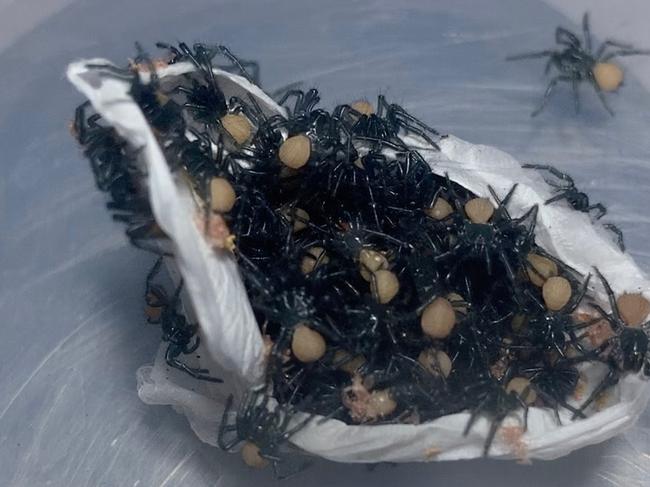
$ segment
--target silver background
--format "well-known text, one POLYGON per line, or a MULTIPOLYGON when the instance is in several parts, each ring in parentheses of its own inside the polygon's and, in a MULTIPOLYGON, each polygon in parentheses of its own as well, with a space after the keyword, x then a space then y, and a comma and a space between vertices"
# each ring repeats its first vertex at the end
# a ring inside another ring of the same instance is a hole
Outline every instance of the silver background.
MULTIPOLYGON (((145 407, 135 394, 135 368, 153 360, 159 337, 157 328, 145 326, 142 311, 143 278, 152 258, 127 247, 120 225, 112 223, 103 206, 105 198, 94 189, 89 168, 67 133, 67 123, 81 98, 63 78, 64 67, 72 59, 100 55, 120 62, 133 53, 132 40, 151 46, 155 40, 219 41, 228 44, 240 56, 260 60, 264 87, 273 89, 299 79, 322 90, 325 107, 381 92, 441 130, 473 142, 495 145, 523 160, 551 161, 573 173, 580 186, 611 209, 607 219, 618 223, 626 233, 628 248, 643 268, 650 272, 648 197, 650 141, 647 134, 650 100, 643 86, 650 86, 650 61, 630 58, 625 64, 635 71, 620 94, 609 97, 618 117, 611 120, 588 89, 583 90, 583 114, 575 117, 567 89, 560 89, 547 111, 532 121, 528 115, 543 91, 542 62, 504 63, 505 54, 551 47, 553 29, 560 23, 572 29, 586 5, 593 11, 596 31, 650 44, 647 22, 649 7, 645 2, 549 1, 563 9, 570 19, 535 0, 415 2, 387 0, 299 2, 288 1, 128 0, 0 0, 0 343, 0 486, 206 486, 273 485, 268 474, 246 471, 237 460, 197 441, 183 418, 166 407, 145 407)), ((650 485, 650 414, 646 413, 635 429, 618 438, 553 462, 537 462, 530 467, 489 460, 367 469, 323 462, 284 485, 398 485, 563 486, 650 485)))

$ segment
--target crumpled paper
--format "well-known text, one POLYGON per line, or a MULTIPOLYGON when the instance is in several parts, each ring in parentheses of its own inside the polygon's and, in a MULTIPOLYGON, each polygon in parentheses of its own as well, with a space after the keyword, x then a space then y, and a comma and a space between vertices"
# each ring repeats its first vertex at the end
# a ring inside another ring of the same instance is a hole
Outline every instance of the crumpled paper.
MULTIPOLYGON (((105 59, 94 59, 70 64, 67 77, 90 101, 96 110, 134 146, 142 148, 142 159, 147 168, 151 203, 156 219, 175 244, 178 268, 185 280, 191 308, 200 322, 201 346, 196 354, 202 356, 201 365, 227 380, 222 386, 200 382, 166 367, 163 344, 153 366, 142 367, 138 372, 138 391, 142 400, 150 404, 169 404, 187 416, 194 431, 204 441, 215 446, 217 427, 227 394, 259 381, 263 374, 262 339, 234 261, 229 255, 212 252, 193 223, 193 203, 188 190, 176 182, 141 111, 128 94, 128 86, 124 81, 106 77, 90 65, 107 64, 105 59)), ((585 275, 596 265, 617 292, 642 292, 649 298, 650 282, 628 255, 621 252, 600 224, 592 225, 588 215, 571 210, 566 204, 542 205, 553 191, 536 171, 523 169, 513 157, 492 147, 471 144, 450 135, 440 141, 441 152, 428 149, 418 137, 406 137, 406 142, 421 149, 421 154, 437 174, 444 174, 479 195, 489 197, 488 184, 503 198, 514 183, 519 184, 509 206, 511 215, 518 216, 535 204, 539 204, 536 240, 545 249, 585 275)), ((339 462, 397 462, 469 459, 481 456, 489 425, 488 419, 479 419, 466 437, 462 433, 470 413, 458 413, 419 425, 347 425, 339 420, 313 421, 290 441, 308 453, 339 462)), ((606 407, 583 420, 571 421, 568 411, 560 411, 560 425, 550 409, 530 407, 527 432, 521 432, 521 417, 515 414, 507 420, 494 442, 489 455, 494 458, 551 459, 565 455, 576 449, 605 440, 632 426, 646 406, 649 396, 648 383, 638 375, 628 374, 608 394, 606 407)), ((227 97, 249 92, 268 113, 285 113, 267 95, 242 77, 215 69, 217 80, 227 97)), ((569 403, 580 404, 607 371, 603 364, 589 364, 581 371, 586 382, 581 395, 569 403)), ((180 63, 158 70, 160 79, 192 71, 192 65, 180 63)), ((599 297, 606 302, 599 282, 592 280, 599 297)))

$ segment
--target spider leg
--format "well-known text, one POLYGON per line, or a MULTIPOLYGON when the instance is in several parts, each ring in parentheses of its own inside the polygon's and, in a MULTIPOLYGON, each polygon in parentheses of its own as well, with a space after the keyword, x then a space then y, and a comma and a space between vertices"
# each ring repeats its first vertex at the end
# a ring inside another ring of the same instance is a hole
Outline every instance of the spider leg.
POLYGON ((247 61, 241 60, 234 55, 228 48, 222 45, 219 45, 218 48, 222 55, 229 59, 232 63, 239 70, 243 77, 253 84, 259 85, 260 75, 259 77, 260 72, 258 63, 254 61, 247 61), (252 77, 245 68, 244 66, 250 66, 253 71, 252 77))
POLYGON ((199 336, 195 336, 195 338, 194 343, 183 348, 182 353, 187 355, 192 353, 196 351, 198 348, 200 344, 200 338, 199 336))
POLYGON ((572 419, 576 419, 580 414, 583 414, 586 409, 607 389, 613 386, 618 383, 620 374, 618 370, 610 366, 610 369, 608 373, 590 395, 588 399, 581 405, 577 412, 573 415, 572 419))
POLYGON ((500 199, 493 188, 489 184, 488 189, 491 195, 497 204, 497 208, 496 212, 504 215, 510 221, 510 216, 506 208, 506 207, 514 193, 518 185, 515 183, 506 195, 503 200, 500 199))
POLYGON ((320 100, 319 92, 315 88, 311 88, 306 94, 304 98, 303 104, 301 107, 301 111, 308 112, 312 111, 317 104, 320 100))
POLYGON ((513 284, 517 283, 516 282, 516 276, 508 259, 502 249, 499 254, 501 260, 506 270, 506 274, 513 284))
POLYGON ((615 295, 609 283, 596 267, 594 267, 594 271, 599 278, 605 289, 607 294, 611 310, 614 316, 615 320, 619 323, 623 322, 619 313, 618 309, 615 295))
POLYGON ((129 238, 130 244, 139 249, 159 256, 170 257, 174 257, 174 254, 171 252, 161 250, 158 245, 154 243, 150 243, 145 240, 141 240, 134 238, 129 238))
POLYGON ((563 81, 572 81, 572 77, 561 75, 563 76, 558 76, 552 79, 549 83, 544 94, 541 102, 539 106, 531 113, 531 117, 535 117, 544 109, 548 102, 548 101, 558 82, 563 81))
POLYGON ((472 412, 463 432, 463 436, 467 436, 474 424, 478 418, 480 412, 481 412, 482 408, 488 400, 488 396, 484 397, 472 412))
POLYGON ((547 61, 544 68, 544 74, 545 76, 549 74, 554 61, 554 57, 551 56, 547 61))
POLYGON ((569 195, 569 191, 561 191, 561 192, 550 198, 543 203, 546 205, 548 205, 563 199, 567 199, 568 195, 569 195))
POLYGON ((487 268, 487 273, 488 275, 492 275, 492 263, 490 253, 488 247, 488 246, 483 238, 481 237, 479 242, 477 242, 483 249, 486 260, 487 268))
POLYGON ((530 168, 534 169, 547 171, 556 177, 568 183, 568 187, 574 187, 574 182, 571 176, 558 170, 558 169, 550 165, 544 164, 537 164, 531 163, 533 164, 523 164, 522 167, 525 168, 530 168))
MULTIPOLYGON (((85 145, 87 141, 86 132, 86 123, 84 122, 85 114, 86 109, 90 106, 90 102, 86 101, 77 107, 75 111, 75 116, 73 124, 73 131, 76 136, 79 143, 85 145)), ((91 119, 89 117, 88 121, 91 119)))
POLYGON ((570 313, 574 311, 580 303, 586 294, 591 277, 591 274, 589 274, 584 281, 579 292, 575 296, 565 307, 563 311, 570 313))
POLYGON ((515 183, 508 192, 504 198, 499 204, 503 206, 507 206, 515 191, 518 185, 519 184, 515 183))
POLYGON ((298 88, 303 85, 303 81, 296 81, 298 82, 293 82, 276 89, 269 91, 269 96, 274 100, 275 100, 282 96, 287 92, 293 90, 299 91, 298 88))
POLYGON ((530 220, 527 232, 527 241, 532 239, 536 227, 537 221, 537 216, 539 209, 538 205, 535 204, 523 215, 512 221, 516 224, 521 224, 527 221, 525 220, 530 220))
POLYGON ((222 383, 223 380, 212 376, 206 375, 209 371, 206 369, 201 369, 189 367, 188 365, 178 360, 176 352, 180 352, 176 345, 170 344, 167 349, 165 356, 166 363, 171 367, 178 369, 199 380, 202 380, 207 382, 222 383))
MULTIPOLYGON (((413 133, 417 135, 423 139, 429 144, 437 150, 440 151, 440 146, 435 142, 426 134, 424 129, 420 128, 409 123, 405 123, 399 120, 399 125, 404 128, 408 131, 413 133)), ((420 148, 421 151, 424 148, 420 148)))
POLYGON ((227 399, 219 426, 217 438, 217 444, 223 451, 229 451, 239 443, 241 440, 237 435, 231 442, 227 442, 225 438, 227 433, 233 432, 237 432, 237 426, 233 424, 229 424, 228 419, 232 411, 233 413, 233 404, 234 398, 232 394, 230 394, 227 399))
POLYGON ((577 115, 580 111, 580 104, 579 85, 577 79, 573 79, 572 82, 572 88, 574 99, 574 106, 575 112, 577 115))
POLYGON ((535 390, 539 396, 541 396, 544 401, 553 405, 555 412, 556 417, 558 424, 562 425, 560 418, 558 409, 558 405, 561 406, 571 412, 577 417, 584 418, 585 416, 583 413, 563 400, 559 400, 555 398, 543 391, 538 387, 534 387, 535 390))
POLYGON ((489 451, 491 447, 497 432, 505 418, 500 416, 492 420, 492 422, 484 445, 483 456, 488 458, 489 451))
POLYGON ((593 210, 597 210, 597 214, 595 217, 596 221, 597 220, 603 217, 607 212, 607 210, 602 203, 599 203, 592 205, 587 208, 587 212, 591 212, 593 210))
MULTIPOLYGON (((546 50, 542 51, 512 55, 505 57, 506 61, 511 61, 528 59, 532 59, 550 56, 554 55, 556 51, 550 50, 546 50)), ((549 64, 551 61, 549 59, 549 64)))
POLYGON ((440 135, 440 133, 436 130, 423 122, 409 113, 402 107, 398 105, 392 104, 390 108, 394 114, 398 116, 403 118, 402 123, 404 123, 404 119, 412 124, 417 126, 424 131, 428 132, 434 135, 440 135))
POLYGON ((624 252, 626 249, 624 241, 624 237, 622 231, 614 224, 609 223, 605 223, 603 226, 610 231, 615 234, 617 239, 617 243, 621 251, 624 252))
POLYGON ((610 60, 616 57, 622 56, 641 55, 650 55, 650 50, 634 49, 624 49, 612 52, 603 57, 601 61, 605 62, 610 60))
POLYGON ((579 48, 581 45, 581 43, 577 36, 568 30, 562 27, 557 27, 555 35, 555 39, 558 44, 562 44, 571 47, 579 48))
POLYGON ((610 115, 610 116, 614 116, 614 112, 609 106, 607 102, 604 94, 592 76, 590 79, 592 86, 596 92, 597 95, 603 106, 610 115))
POLYGON ((596 59, 601 60, 606 50, 610 47, 612 47, 624 50, 629 50, 634 48, 631 44, 623 43, 617 41, 606 39, 599 47, 597 51, 594 56, 596 59))
POLYGON ((291 89, 286 91, 282 97, 276 103, 281 106, 287 101, 289 97, 295 97, 294 113, 295 112, 295 108, 302 104, 302 101, 304 97, 304 92, 301 90, 295 89, 291 89))
POLYGON ((592 47, 592 41, 591 37, 590 28, 589 15, 586 11, 583 16, 582 23, 583 33, 585 44, 585 50, 589 53, 591 53, 592 47))

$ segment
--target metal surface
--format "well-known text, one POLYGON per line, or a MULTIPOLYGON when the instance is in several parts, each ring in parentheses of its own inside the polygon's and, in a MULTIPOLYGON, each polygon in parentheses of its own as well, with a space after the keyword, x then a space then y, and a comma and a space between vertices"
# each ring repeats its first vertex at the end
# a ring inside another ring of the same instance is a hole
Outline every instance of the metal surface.
MULTIPOLYGON (((650 253, 645 250, 650 221, 647 215, 650 142, 647 136, 650 99, 639 83, 629 77, 621 93, 610 97, 617 118, 611 119, 585 87, 582 114, 575 117, 568 89, 560 89, 542 116, 532 120, 528 117, 543 91, 542 62, 505 63, 505 54, 550 47, 554 26, 571 22, 534 0, 427 2, 348 1, 306 2, 257 0, 253 2, 88 0, 73 2, 45 18, 0 52, 0 138, 2 173, 0 188, 0 486, 201 486, 274 485, 268 472, 249 472, 239 461, 197 441, 184 419, 168 408, 146 407, 135 393, 135 368, 152 361, 160 338, 157 328, 145 326, 142 311, 143 278, 152 258, 128 247, 120 226, 110 221, 86 163, 67 133, 67 123, 81 98, 62 77, 65 65, 74 58, 100 55, 120 62, 133 53, 132 39, 150 46, 157 40, 217 41, 225 43, 243 57, 260 59, 264 86, 270 90, 300 79, 321 89, 325 106, 382 92, 434 126, 472 142, 498 146, 522 160, 549 161, 574 174, 577 184, 611 209, 607 219, 619 223, 626 234, 628 247, 641 266, 650 271, 650 253)), ((311 470, 285 483, 344 486, 371 483, 394 486, 407 480, 411 485, 587 486, 650 485, 650 414, 646 414, 635 429, 616 439, 557 460, 524 466, 492 460, 395 467, 380 466, 370 473, 363 467, 317 462, 311 470)))

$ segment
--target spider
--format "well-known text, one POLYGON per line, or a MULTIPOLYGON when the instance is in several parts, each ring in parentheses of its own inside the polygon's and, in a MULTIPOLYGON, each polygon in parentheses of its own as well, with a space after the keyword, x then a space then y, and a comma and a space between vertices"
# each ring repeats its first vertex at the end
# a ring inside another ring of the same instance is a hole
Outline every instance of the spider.
MULTIPOLYGON (((250 82, 256 85, 260 86, 260 71, 259 64, 255 61, 238 59, 226 46, 219 45, 217 46, 205 46, 211 59, 218 53, 223 55, 231 61, 231 65, 223 66, 217 66, 217 68, 229 72, 234 70, 238 72, 250 82), (246 68, 250 68, 253 74, 250 74, 246 68)), ((167 62, 169 65, 191 60, 184 49, 176 47, 170 44, 161 42, 157 42, 156 47, 169 51, 171 55, 167 62)))
POLYGON ((122 206, 118 208, 110 203, 106 206, 118 212, 113 214, 113 219, 127 225, 125 233, 131 245, 142 250, 161 256, 174 256, 168 245, 169 241, 167 236, 157 223, 152 213, 147 198, 142 198, 141 203, 130 202, 129 206, 122 206))
POLYGON ((257 312, 262 314, 266 320, 277 325, 271 356, 277 366, 285 363, 285 352, 290 349, 297 362, 307 365, 317 362, 324 356, 327 350, 326 337, 331 341, 338 341, 342 334, 333 323, 326 323, 324 319, 318 315, 313 298, 301 281, 293 281, 291 272, 287 273, 285 263, 274 263, 280 266, 273 272, 268 269, 264 272, 247 257, 240 252, 238 256, 243 277, 247 286, 252 307, 257 312), (278 272, 280 267, 285 268, 284 272, 278 272))
POLYGON ((294 98, 294 105, 290 108, 285 107, 291 117, 304 116, 314 110, 315 106, 320 102, 320 96, 318 90, 312 88, 306 93, 298 89, 291 89, 285 92, 281 98, 277 102, 278 105, 282 106, 287 102, 290 97, 294 98))
MULTIPOLYGON (((253 129, 251 122, 257 122, 259 118, 259 112, 255 111, 256 105, 252 108, 237 97, 233 97, 228 101, 218 84, 213 70, 212 59, 216 52, 205 45, 197 43, 191 49, 186 43, 180 43, 178 49, 197 69, 200 76, 200 80, 190 76, 191 86, 179 85, 172 89, 172 92, 184 94, 186 98, 183 107, 192 113, 196 121, 208 127, 218 124, 234 143, 238 146, 245 144, 251 137, 253 129)), ((225 52, 220 48, 220 52, 225 52)))
POLYGON ((72 130, 75 137, 84 150, 84 155, 90 160, 97 187, 104 192, 109 191, 117 193, 130 193, 132 188, 131 174, 135 172, 135 158, 129 153, 126 141, 119 136, 114 128, 101 125, 101 115, 96 113, 86 116, 91 103, 87 101, 76 108, 72 130))
MULTIPOLYGON (((563 199, 574 209, 591 215, 591 212, 596 212, 594 217, 597 221, 607 214, 607 210, 602 203, 591 204, 587 194, 578 190, 571 176, 558 170, 553 166, 541 164, 523 164, 523 168, 546 171, 566 184, 559 184, 554 181, 546 181, 557 190, 555 195, 544 202, 547 205, 563 199)), ((602 225, 616 236, 618 247, 625 252, 624 238, 621 230, 615 225, 610 223, 602 225)))
POLYGON ((583 354, 587 353, 580 343, 576 331, 586 328, 594 324, 597 320, 589 321, 582 323, 575 323, 572 314, 583 300, 587 292, 591 276, 589 274, 579 288, 577 282, 570 286, 570 297, 563 299, 567 302, 558 309, 550 308, 545 294, 545 303, 543 303, 528 289, 524 290, 524 295, 529 298, 528 303, 522 303, 519 297, 521 307, 520 311, 528 318, 526 329, 522 336, 516 335, 517 338, 523 338, 534 349, 548 351, 556 351, 560 357, 566 357, 566 349, 569 344, 583 354))
POLYGON ((465 392, 475 404, 472 408, 470 416, 463 433, 464 435, 468 434, 479 416, 487 416, 491 418, 491 423, 484 446, 483 452, 483 456, 487 457, 496 434, 503 421, 512 413, 521 407, 524 409, 524 431, 526 428, 528 409, 528 404, 523 400, 521 396, 514 391, 507 391, 504 386, 508 377, 506 375, 500 381, 489 377, 480 378, 476 383, 468 385, 465 392))
POLYGON ((182 280, 171 297, 167 293, 163 286, 154 282, 161 269, 163 258, 159 257, 147 276, 146 282, 145 301, 147 305, 148 322, 155 324, 160 324, 163 333, 162 340, 169 343, 165 355, 165 359, 167 364, 197 379, 209 382, 222 383, 222 379, 210 376, 207 369, 192 368, 178 359, 180 355, 186 355, 194 353, 200 345, 200 339, 197 333, 199 325, 189 323, 186 317, 178 311, 183 283, 182 280))
POLYGON ((341 161, 348 163, 356 160, 357 154, 352 144, 349 132, 337 117, 320 108, 314 108, 320 99, 317 90, 312 89, 305 93, 300 90, 290 90, 280 99, 280 103, 285 103, 289 97, 295 97, 294 107, 287 110, 289 118, 275 117, 273 126, 276 130, 283 129, 287 132, 287 137, 280 146, 278 152, 278 159, 289 168, 296 170, 301 168, 309 162, 327 165, 328 160, 337 163, 341 161))
MULTIPOLYGON (((228 397, 218 431, 217 444, 223 451, 230 451, 240 443, 244 442, 241 452, 244 463, 253 468, 264 468, 271 463, 278 478, 285 478, 280 469, 283 458, 283 446, 291 437, 307 426, 312 419, 313 415, 306 415, 302 418, 296 418, 297 408, 290 404, 272 405, 271 393, 265 384, 252 388, 246 393, 235 414, 233 410, 233 395, 228 397)), ((304 409, 306 405, 301 405, 300 409, 304 409)))
POLYGON ((440 133, 427 125, 410 114, 401 106, 393 103, 389 104, 383 95, 379 95, 377 102, 377 114, 373 111, 372 106, 366 102, 368 106, 364 114, 349 105, 341 105, 335 108, 333 112, 335 118, 345 121, 349 128, 350 132, 356 140, 368 140, 380 145, 384 142, 395 144, 403 149, 407 147, 399 135, 401 130, 408 134, 414 134, 423 139, 434 148, 439 150, 438 143, 431 137, 440 138, 440 133))
POLYGON ((608 105, 604 93, 617 90, 623 81, 623 72, 621 68, 610 61, 619 56, 642 55, 650 54, 648 50, 636 49, 631 45, 609 40, 604 41, 595 52, 593 52, 588 13, 585 13, 582 20, 583 36, 582 41, 573 33, 562 27, 556 28, 555 39, 560 48, 509 56, 506 60, 513 60, 530 59, 547 57, 548 61, 545 69, 545 75, 550 71, 551 66, 555 67, 558 73, 549 83, 540 104, 532 113, 533 117, 538 115, 545 107, 554 89, 559 82, 570 83, 572 87, 576 114, 580 109, 580 103, 578 87, 581 82, 589 82, 598 96, 603 106, 611 116, 615 114, 608 105))
POLYGON ((166 237, 155 221, 144 189, 138 180, 142 176, 135 163, 135 155, 131 153, 126 143, 113 128, 104 126, 100 123, 101 115, 94 113, 87 117, 88 101, 76 108, 74 123, 72 128, 75 136, 84 149, 84 154, 89 158, 97 186, 102 191, 110 193, 111 199, 107 204, 108 209, 114 212, 113 219, 127 224, 126 234, 133 246, 158 254, 167 254, 159 244, 166 237))
POLYGON ((607 313, 598 304, 592 304, 593 308, 599 313, 600 317, 608 322, 614 332, 614 336, 592 351, 589 358, 595 357, 606 363, 610 370, 579 409, 580 414, 606 390, 617 384, 621 376, 626 372, 637 373, 643 370, 645 376, 650 376, 650 341, 646 331, 650 325, 650 322, 640 324, 636 327, 629 324, 622 312, 622 305, 617 300, 613 290, 608 282, 596 267, 596 272, 607 294, 611 312, 607 313))
POLYGON ((523 373, 530 376, 530 380, 533 388, 546 404, 553 408, 559 424, 560 420, 558 408, 561 406, 580 417, 585 417, 579 410, 567 403, 567 399, 576 389, 580 376, 579 372, 575 366, 568 360, 562 359, 553 362, 545 358, 542 364, 526 368, 522 370, 523 373))
POLYGON ((136 42, 137 55, 135 61, 127 68, 119 68, 109 64, 88 64, 89 68, 100 69, 105 75, 114 77, 130 83, 129 94, 139 106, 159 139, 167 140, 184 134, 186 126, 185 121, 181 114, 182 110, 181 106, 164 94, 161 89, 160 82, 155 65, 149 56, 145 53, 140 45, 136 42), (144 62, 148 67, 147 71, 149 76, 148 80, 144 82, 140 72, 137 67, 144 62))
POLYGON ((488 188, 497 204, 496 209, 487 199, 479 198, 472 198, 463 205, 454 193, 453 201, 457 211, 454 225, 457 232, 457 242, 448 250, 434 257, 436 261, 443 261, 449 259, 456 259, 456 267, 469 259, 479 258, 485 261, 487 274, 492 275, 493 260, 496 258, 504 267, 509 278, 512 282, 516 281, 515 271, 522 257, 528 254, 534 243, 534 230, 536 225, 537 205, 533 206, 522 216, 514 219, 510 217, 506 208, 516 189, 516 183, 501 201, 492 188, 488 188))

